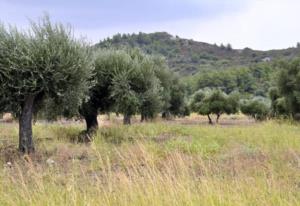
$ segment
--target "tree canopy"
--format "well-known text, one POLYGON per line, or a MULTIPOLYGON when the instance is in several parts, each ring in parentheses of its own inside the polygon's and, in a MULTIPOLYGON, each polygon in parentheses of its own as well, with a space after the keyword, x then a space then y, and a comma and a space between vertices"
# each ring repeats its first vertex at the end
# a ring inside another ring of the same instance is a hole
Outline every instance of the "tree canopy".
POLYGON ((86 44, 77 40, 73 37, 71 28, 58 24, 51 23, 50 18, 46 16, 37 23, 32 22, 30 31, 26 32, 21 32, 12 27, 7 28, 0 24, 0 78, 1 92, 0 101, 1 111, 8 111, 13 113, 19 117, 20 129, 19 133, 20 137, 19 149, 23 152, 30 152, 34 150, 31 122, 33 110, 38 109, 36 106, 45 99, 51 99, 61 105, 70 112, 75 112, 81 103, 90 85, 88 78, 91 77, 93 69, 89 50, 86 44))
POLYGON ((220 116, 225 113, 228 114, 233 114, 238 112, 239 107, 238 98, 238 94, 234 93, 228 95, 223 92, 219 90, 201 90, 196 92, 193 96, 191 103, 191 108, 193 111, 198 113, 202 115, 207 115, 210 124, 212 124, 213 123, 210 115, 213 114, 217 115, 216 122, 218 123, 220 116))
POLYGON ((246 115, 250 116, 256 120, 262 121, 263 120, 267 119, 268 116, 270 112, 270 104, 267 99, 259 97, 258 98, 254 98, 249 100, 245 100, 241 105, 241 112, 246 115))
POLYGON ((169 69, 164 59, 158 56, 149 55, 145 54, 138 49, 124 49, 99 49, 94 53, 95 74, 92 80, 95 84, 90 90, 89 95, 89 99, 83 103, 80 109, 81 116, 84 116, 87 124, 87 132, 92 131, 98 127, 97 116, 99 112, 116 112, 124 115, 124 124, 130 124, 131 116, 138 113, 141 114, 141 121, 150 120, 154 118, 159 113, 174 115, 183 115, 186 108, 186 96, 185 87, 173 73, 169 69))

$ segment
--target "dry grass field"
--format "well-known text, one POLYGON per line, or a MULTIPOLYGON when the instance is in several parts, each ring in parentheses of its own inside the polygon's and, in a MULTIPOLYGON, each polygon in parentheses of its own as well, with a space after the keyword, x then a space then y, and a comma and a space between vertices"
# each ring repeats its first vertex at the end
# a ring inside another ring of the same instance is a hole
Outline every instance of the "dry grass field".
POLYGON ((93 142, 89 144, 82 144, 76 143, 76 137, 84 128, 84 124, 80 122, 58 122, 50 124, 38 123, 34 126, 34 136, 37 152, 29 156, 23 156, 16 152, 17 148, 18 125, 14 123, 0 123, 0 205, 91 205, 140 205, 180 205, 239 206, 300 205, 300 124, 284 121, 269 121, 258 123, 239 115, 222 117, 220 125, 208 125, 206 118, 193 115, 191 117, 169 121, 158 120, 151 123, 138 123, 138 117, 132 126, 121 126, 121 119, 113 116, 109 120, 103 116, 99 118, 101 126, 98 131, 93 142))

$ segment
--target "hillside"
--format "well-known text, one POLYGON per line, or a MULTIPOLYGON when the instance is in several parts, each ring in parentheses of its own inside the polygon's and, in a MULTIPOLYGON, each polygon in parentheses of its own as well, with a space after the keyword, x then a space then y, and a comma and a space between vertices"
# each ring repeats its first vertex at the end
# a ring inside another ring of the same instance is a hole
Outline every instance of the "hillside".
POLYGON ((109 46, 113 46, 118 48, 126 46, 133 47, 139 47, 146 53, 163 55, 167 58, 170 68, 181 75, 192 75, 204 69, 221 69, 233 67, 246 66, 257 63, 266 61, 270 61, 281 58, 286 59, 290 59, 299 55, 300 51, 300 47, 277 50, 263 51, 254 50, 247 48, 241 50, 232 48, 231 45, 219 45, 221 46, 181 38, 177 36, 173 36, 165 32, 157 32, 148 34, 144 33, 134 34, 118 34, 110 38, 103 40, 94 46, 98 48, 104 48, 109 46))

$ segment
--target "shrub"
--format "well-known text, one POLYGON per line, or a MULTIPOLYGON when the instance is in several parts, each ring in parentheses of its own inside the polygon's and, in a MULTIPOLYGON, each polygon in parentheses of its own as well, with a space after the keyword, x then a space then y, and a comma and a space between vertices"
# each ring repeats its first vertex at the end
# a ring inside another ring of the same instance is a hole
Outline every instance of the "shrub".
POLYGON ((258 99, 254 99, 244 102, 241 106, 241 110, 244 114, 252 117, 256 120, 260 120, 261 121, 267 119, 268 115, 270 111, 270 107, 265 101, 258 99))

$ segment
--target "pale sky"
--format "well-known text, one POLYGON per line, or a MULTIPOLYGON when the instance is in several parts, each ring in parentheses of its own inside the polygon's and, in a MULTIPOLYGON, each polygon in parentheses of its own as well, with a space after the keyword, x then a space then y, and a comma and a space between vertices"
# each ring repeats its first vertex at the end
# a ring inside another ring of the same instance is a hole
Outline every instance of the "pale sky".
POLYGON ((96 43, 104 38, 109 37, 117 33, 129 33, 165 31, 173 35, 204 42, 222 44, 231 43, 234 48, 241 48, 248 47, 261 50, 285 48, 295 46, 297 42, 300 42, 300 25, 297 20, 300 20, 300 0, 63 0, 0 0, 0 21, 5 24, 11 24, 23 28, 28 27, 28 19, 35 20, 47 12, 53 20, 72 25, 77 36, 85 36, 91 43, 96 43))

